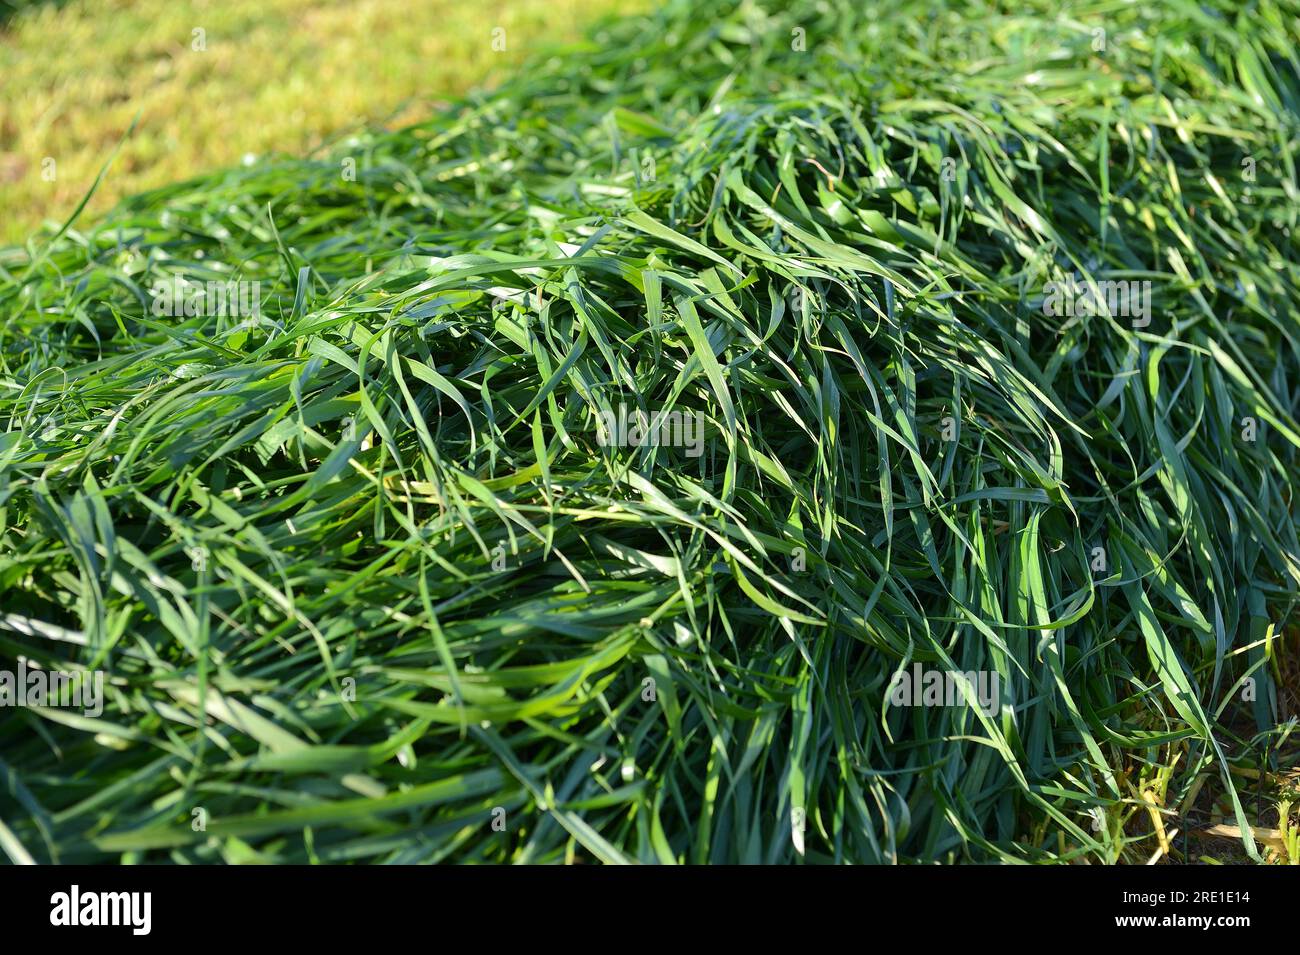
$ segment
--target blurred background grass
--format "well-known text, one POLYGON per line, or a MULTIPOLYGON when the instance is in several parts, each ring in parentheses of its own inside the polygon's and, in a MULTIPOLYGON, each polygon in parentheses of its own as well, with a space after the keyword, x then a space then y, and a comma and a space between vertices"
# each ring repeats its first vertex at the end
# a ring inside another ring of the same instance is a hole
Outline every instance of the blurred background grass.
POLYGON ((299 154, 364 123, 398 124, 422 118, 445 97, 493 82, 539 46, 576 39, 601 15, 644 8, 647 0, 297 0, 36 0, 0 0, 0 245, 23 241, 46 220, 62 220, 72 211, 138 112, 141 120, 88 209, 91 214, 110 208, 121 197, 270 152, 299 154))

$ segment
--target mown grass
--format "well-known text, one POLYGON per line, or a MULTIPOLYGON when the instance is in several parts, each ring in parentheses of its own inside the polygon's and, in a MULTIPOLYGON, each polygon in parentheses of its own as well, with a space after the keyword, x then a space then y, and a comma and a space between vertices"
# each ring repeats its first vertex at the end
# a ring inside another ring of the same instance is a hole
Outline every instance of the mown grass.
POLYGON ((135 128, 90 208, 100 214, 124 197, 255 157, 303 154, 353 130, 382 122, 398 126, 423 118, 473 85, 494 84, 549 44, 580 38, 584 27, 604 14, 644 8, 631 0, 509 0, 472 4, 440 0, 359 0, 231 0, 215 4, 194 0, 72 0, 65 4, 27 3, 5 24, 6 5, 0 5, 0 244, 19 243, 45 222, 63 219, 90 187, 105 157, 135 121, 135 128), (504 30, 504 43, 492 44, 496 28, 504 30))
POLYGON ((941 4, 915 0, 880 11, 838 5, 674 2, 406 131, 365 135, 328 156, 244 167, 128 200, 112 217, 4 257, 0 477, 0 654, 62 668, 104 668, 111 698, 102 717, 27 707, 0 722, 0 843, 14 860, 654 862, 1197 862, 1210 839, 1250 860, 1287 858, 1250 834, 1288 817, 1295 765, 1297 538, 1297 296, 1297 3, 941 4), (173 277, 261 281, 262 319, 152 316, 152 284, 173 277), (1044 287, 1066 275, 1153 283, 1151 321, 1043 314, 1044 287), (913 665, 998 673, 1001 708, 889 706, 890 679, 913 665), (621 404, 706 417, 705 451, 601 445, 596 420, 621 404))

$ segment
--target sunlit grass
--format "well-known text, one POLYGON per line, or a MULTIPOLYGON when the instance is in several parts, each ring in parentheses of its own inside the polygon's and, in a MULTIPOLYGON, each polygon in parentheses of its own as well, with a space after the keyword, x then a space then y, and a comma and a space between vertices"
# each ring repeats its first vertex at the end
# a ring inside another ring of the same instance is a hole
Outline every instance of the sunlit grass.
POLYGON ((443 0, 221 0, 77 0, 62 6, 34 5, 0 31, 0 243, 21 241, 45 220, 62 220, 87 190, 105 159, 139 113, 139 124, 90 208, 102 212, 119 198, 268 153, 298 155, 339 134, 380 120, 396 124, 429 115, 440 99, 501 79, 522 59, 546 45, 576 38, 600 14, 644 8, 642 0, 494 0, 480 4, 443 0), (493 30, 505 30, 495 47, 493 30))

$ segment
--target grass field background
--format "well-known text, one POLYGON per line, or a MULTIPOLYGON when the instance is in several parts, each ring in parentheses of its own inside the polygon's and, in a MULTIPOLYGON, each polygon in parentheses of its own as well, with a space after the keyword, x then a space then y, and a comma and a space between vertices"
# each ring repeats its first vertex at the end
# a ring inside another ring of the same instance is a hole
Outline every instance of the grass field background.
POLYGON ((489 0, 480 4, 443 0, 222 0, 78 0, 64 4, 28 4, 0 26, 0 244, 20 242, 47 220, 62 220, 75 206, 138 113, 140 121, 88 209, 94 215, 125 196, 269 153, 299 155, 338 135, 369 124, 409 122, 428 115, 440 98, 499 81, 510 69, 544 45, 575 39, 599 15, 645 7, 644 0, 489 0), (55 160, 53 181, 44 176, 46 159, 55 160))

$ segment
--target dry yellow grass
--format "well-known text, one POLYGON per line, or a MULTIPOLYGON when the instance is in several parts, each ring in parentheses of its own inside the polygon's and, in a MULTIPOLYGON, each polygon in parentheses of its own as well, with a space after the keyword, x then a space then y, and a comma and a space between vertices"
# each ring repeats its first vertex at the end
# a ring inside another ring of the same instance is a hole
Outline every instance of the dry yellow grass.
POLYGON ((17 16, 0 34, 0 244, 21 241, 46 220, 61 220, 71 212, 137 113, 140 124, 117 158, 89 212, 102 211, 124 196, 270 152, 299 153, 362 123, 412 121, 427 112, 442 97, 492 82, 537 47, 574 38, 599 15, 645 5, 639 0, 498 0, 468 4, 451 0, 220 0, 75 0, 63 7, 45 6, 17 16))

